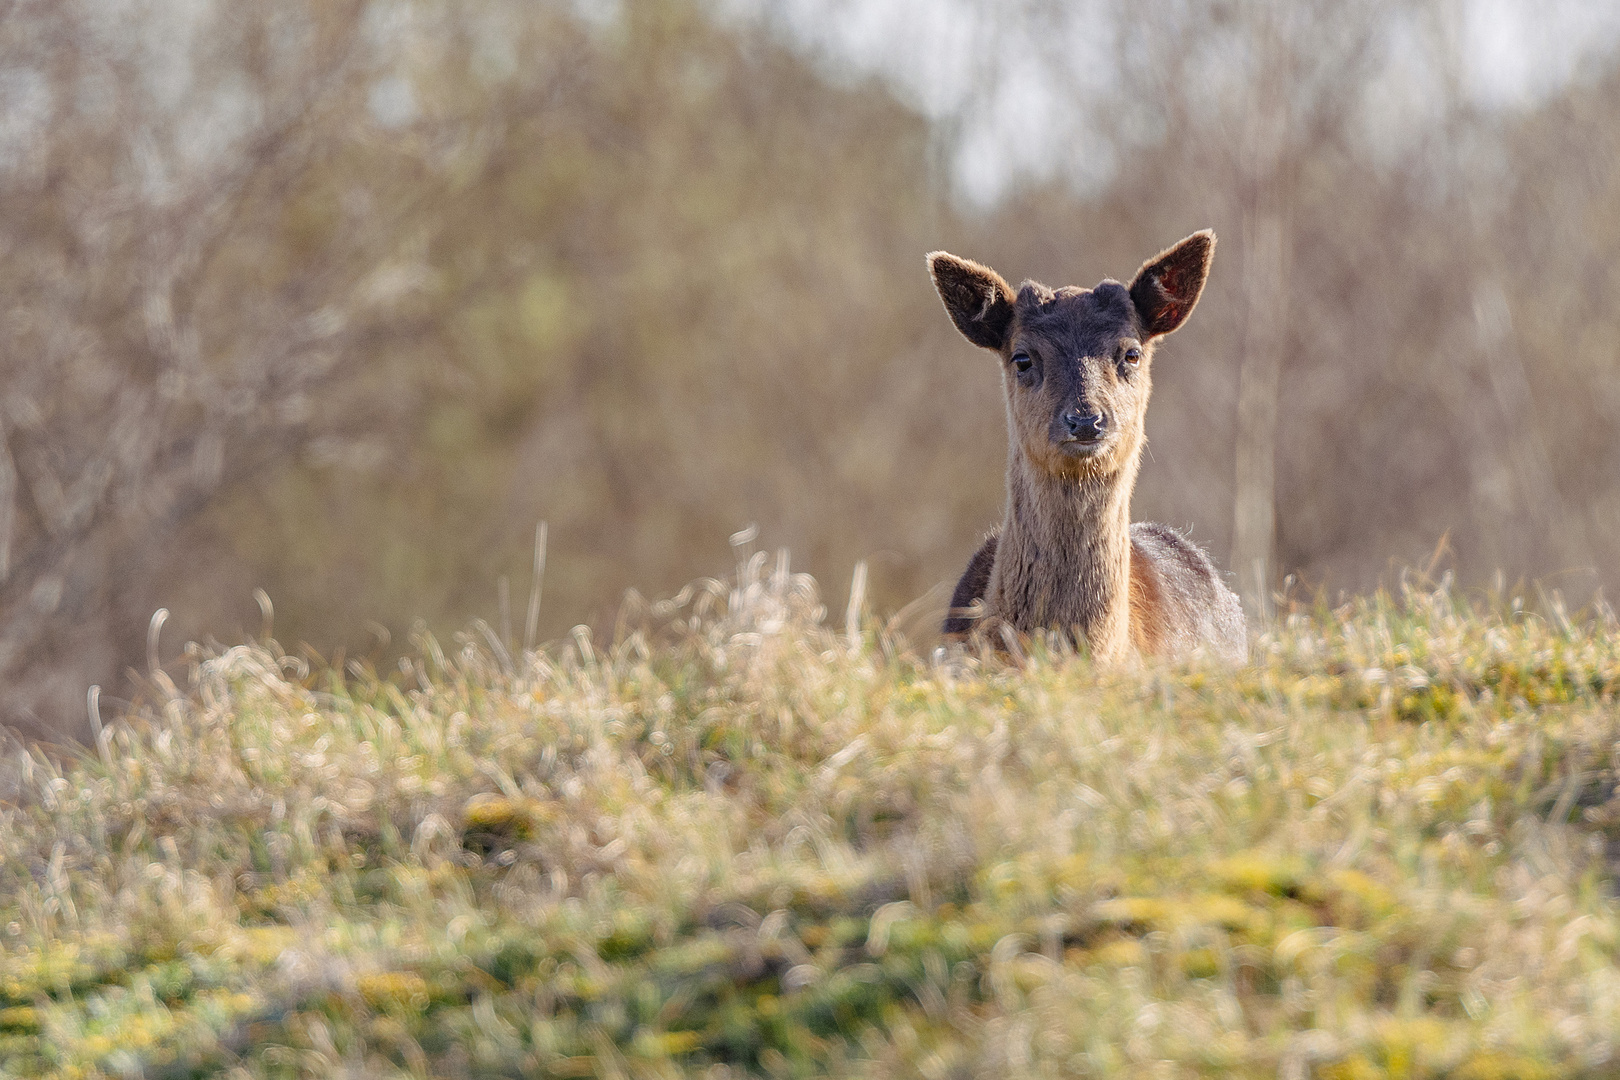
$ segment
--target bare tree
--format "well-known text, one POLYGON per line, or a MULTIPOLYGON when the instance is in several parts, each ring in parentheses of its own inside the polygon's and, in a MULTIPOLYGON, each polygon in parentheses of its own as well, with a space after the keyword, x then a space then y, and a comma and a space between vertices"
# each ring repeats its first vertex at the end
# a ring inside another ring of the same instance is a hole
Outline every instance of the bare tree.
POLYGON ((89 677, 106 677, 135 639, 130 585, 177 525, 229 488, 319 441, 350 434, 366 420, 320 406, 360 358, 393 340, 408 341, 427 325, 400 301, 423 286, 414 215, 445 186, 435 169, 467 136, 418 118, 408 82, 399 77, 401 37, 367 31, 380 9, 352 0, 306 4, 288 0, 240 11, 161 3, 117 11, 90 5, 21 4, 0 25, 0 51, 32 112, 11 144, 0 185, 8 210, 0 224, 8 309, 0 323, 0 643, 1 719, 37 731, 70 729, 89 677), (417 167, 406 185, 339 183, 332 169, 368 158, 417 167))

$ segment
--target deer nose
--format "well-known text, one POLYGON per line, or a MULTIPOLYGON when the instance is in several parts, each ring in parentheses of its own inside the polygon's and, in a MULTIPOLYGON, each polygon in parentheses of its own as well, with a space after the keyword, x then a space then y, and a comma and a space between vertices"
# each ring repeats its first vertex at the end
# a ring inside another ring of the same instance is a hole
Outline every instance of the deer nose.
POLYGON ((1106 418, 1101 414, 1083 416, 1077 411, 1069 411, 1063 418, 1071 436, 1082 441, 1095 441, 1101 438, 1107 427, 1106 418))

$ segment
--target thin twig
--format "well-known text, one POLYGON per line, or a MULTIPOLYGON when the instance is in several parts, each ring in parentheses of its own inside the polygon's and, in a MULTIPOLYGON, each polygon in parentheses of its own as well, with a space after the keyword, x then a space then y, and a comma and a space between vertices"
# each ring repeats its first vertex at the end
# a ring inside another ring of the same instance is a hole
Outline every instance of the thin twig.
POLYGON ((531 587, 526 618, 523 651, 528 652, 535 648, 538 629, 543 579, 547 553, 548 527, 546 521, 540 521, 536 527, 531 587))

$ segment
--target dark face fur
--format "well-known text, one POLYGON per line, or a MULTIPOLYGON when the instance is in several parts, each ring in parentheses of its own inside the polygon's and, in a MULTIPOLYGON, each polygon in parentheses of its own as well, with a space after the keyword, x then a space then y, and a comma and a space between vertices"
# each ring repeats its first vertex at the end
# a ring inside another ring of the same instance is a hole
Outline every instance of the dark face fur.
POLYGON ((1013 323, 1002 350, 1006 393, 1014 431, 1027 458, 1050 474, 1075 476, 1112 474, 1134 457, 1143 443, 1143 420, 1151 386, 1149 373, 1151 346, 1124 285, 1107 280, 1094 289, 1065 288, 1054 293, 1036 284, 1024 284, 1018 295, 1013 323))
POLYGON ((1025 282, 1015 295, 1000 276, 987 267, 940 252, 929 255, 930 270, 952 321, 971 342, 1000 353, 1013 436, 1025 460, 1049 476, 1108 478, 1135 460, 1144 442, 1144 417, 1151 386, 1149 370, 1154 341, 1182 325, 1196 303, 1206 278, 1214 244, 1212 232, 1197 233, 1145 263, 1129 286, 1107 279, 1092 290, 1069 287, 1053 291, 1036 282, 1025 282))

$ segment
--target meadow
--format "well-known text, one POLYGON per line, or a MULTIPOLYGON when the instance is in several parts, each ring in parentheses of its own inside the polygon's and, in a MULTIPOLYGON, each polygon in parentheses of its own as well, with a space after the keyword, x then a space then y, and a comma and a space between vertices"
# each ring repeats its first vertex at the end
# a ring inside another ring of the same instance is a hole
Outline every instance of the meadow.
POLYGON ((584 634, 525 652, 482 623, 448 644, 421 633, 397 668, 285 654, 274 640, 191 651, 183 678, 153 673, 146 696, 87 749, 62 756, 11 745, 0 780, 0 1074, 70 1077, 519 1076, 560 1077, 919 1076, 1454 1078, 1464 1080, 1613 1075, 1620 1066, 1620 915, 1612 887, 1620 845, 1614 754, 1620 735, 1620 640, 1613 618, 1432 587, 1296 609, 1255 638, 1250 665, 1099 668, 1054 646, 1008 661, 914 649, 889 622, 854 611, 828 618, 813 580, 756 555, 731 581, 704 581, 659 604, 629 598, 610 642, 584 634))

